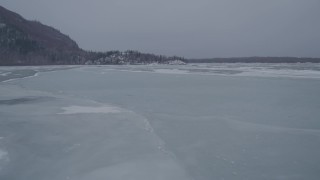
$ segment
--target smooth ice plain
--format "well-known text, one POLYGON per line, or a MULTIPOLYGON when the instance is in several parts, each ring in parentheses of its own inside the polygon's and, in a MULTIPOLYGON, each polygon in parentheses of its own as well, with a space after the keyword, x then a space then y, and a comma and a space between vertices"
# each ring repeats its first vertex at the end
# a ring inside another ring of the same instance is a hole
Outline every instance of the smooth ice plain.
POLYGON ((155 180, 255 180, 260 179, 271 180, 298 180, 302 179, 315 180, 320 179, 320 66, 316 64, 191 64, 178 66, 170 65, 108 66, 54 66, 32 67, 0 67, 0 179, 7 180, 155 180))

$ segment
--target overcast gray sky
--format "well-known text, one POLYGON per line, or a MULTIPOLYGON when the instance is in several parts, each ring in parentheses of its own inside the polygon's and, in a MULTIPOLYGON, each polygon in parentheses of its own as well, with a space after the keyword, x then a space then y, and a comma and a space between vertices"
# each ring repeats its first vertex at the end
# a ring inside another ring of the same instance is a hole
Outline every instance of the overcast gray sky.
POLYGON ((24 0, 0 0, 2 6, 18 13, 31 20, 38 20, 45 24, 52 26, 76 40, 81 48, 88 50, 125 50, 130 49, 159 54, 201 58, 208 57, 262 56, 289 56, 320 57, 320 0, 24 0))

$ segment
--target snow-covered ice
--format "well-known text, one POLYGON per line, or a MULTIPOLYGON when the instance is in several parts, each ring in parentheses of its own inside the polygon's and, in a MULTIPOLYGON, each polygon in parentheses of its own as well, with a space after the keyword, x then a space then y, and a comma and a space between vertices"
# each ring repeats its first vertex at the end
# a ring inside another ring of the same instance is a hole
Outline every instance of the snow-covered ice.
POLYGON ((95 107, 77 106, 67 106, 69 107, 64 107, 62 108, 64 111, 58 114, 70 114, 93 113, 107 113, 105 114, 112 113, 120 113, 121 111, 122 110, 116 107, 108 106, 99 107, 95 107))
POLYGON ((6 158, 8 153, 7 152, 0 149, 0 161, 6 158))
POLYGON ((213 64, 114 66, 61 66, 27 67, 0 67, 0 77, 0 179, 63 180, 102 180, 107 179, 118 180, 147 180, 151 179, 164 180, 199 180, 226 179, 230 180, 251 179, 298 179, 318 180, 320 176, 320 118, 320 64, 306 64, 213 64))
POLYGON ((159 73, 174 74, 187 74, 188 72, 188 71, 177 69, 155 69, 154 72, 159 73))
POLYGON ((9 161, 8 152, 1 149, 0 150, 0 173, 1 175, 1 171, 3 168, 4 167, 7 165, 9 161))

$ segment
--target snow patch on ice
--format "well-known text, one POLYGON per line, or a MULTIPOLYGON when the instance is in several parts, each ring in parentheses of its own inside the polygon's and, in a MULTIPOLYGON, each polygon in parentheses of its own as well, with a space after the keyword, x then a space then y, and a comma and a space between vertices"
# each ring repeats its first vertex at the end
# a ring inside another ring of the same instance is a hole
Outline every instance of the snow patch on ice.
POLYGON ((62 108, 64 112, 58 113, 59 114, 75 114, 92 113, 102 113, 106 114, 113 113, 119 113, 123 111, 120 108, 111 106, 94 107, 86 106, 67 106, 69 107, 64 107, 62 108))
POLYGON ((0 161, 3 160, 5 160, 8 154, 8 153, 0 149, 0 161))
POLYGON ((37 77, 39 75, 38 72, 33 75, 24 77, 14 78, 3 81, 1 82, 9 82, 19 79, 24 79, 37 77))
POLYGON ((156 145, 158 149, 159 150, 164 154, 169 156, 174 159, 176 159, 176 157, 172 152, 167 150, 165 146, 165 142, 155 133, 154 129, 151 125, 148 119, 144 118, 143 121, 144 125, 144 129, 148 132, 152 134, 157 140, 156 142, 155 140, 156 145))
POLYGON ((7 72, 5 73, 1 73, 0 76, 6 76, 10 74, 11 74, 11 72, 7 72))
POLYGON ((68 147, 63 151, 67 152, 70 152, 80 147, 82 145, 78 143, 79 144, 73 144, 72 146, 68 147))
MULTIPOLYGON (((320 136, 320 130, 316 129, 310 129, 298 128, 284 127, 267 125, 255 123, 238 121, 239 120, 234 120, 228 119, 230 120, 226 120, 230 126, 231 127, 239 130, 250 131, 264 132, 277 133, 287 133, 302 134, 300 133, 306 134, 310 134, 320 136)), ((255 137, 258 138, 260 137, 255 137)))
POLYGON ((0 172, 5 163, 7 163, 9 161, 8 152, 5 151, 0 149, 0 172))
POLYGON ((143 120, 145 125, 145 130, 151 133, 154 133, 154 129, 153 128, 149 122, 148 119, 145 119, 143 120))
POLYGON ((153 71, 157 73, 172 74, 190 74, 189 72, 185 70, 175 69, 156 69, 153 71))
POLYGON ((192 179, 188 177, 186 172, 178 163, 171 159, 156 159, 152 160, 145 159, 147 160, 141 160, 117 164, 92 171, 87 173, 84 176, 76 178, 79 180, 92 179, 100 179, 125 180, 123 179, 146 180, 154 179, 163 180, 187 180, 192 179))
POLYGON ((250 69, 250 70, 242 72, 242 73, 236 75, 243 76, 247 76, 266 77, 283 77, 300 78, 320 78, 320 71, 308 70, 287 70, 281 69, 283 70, 264 69, 257 69, 259 70, 254 69, 250 69))

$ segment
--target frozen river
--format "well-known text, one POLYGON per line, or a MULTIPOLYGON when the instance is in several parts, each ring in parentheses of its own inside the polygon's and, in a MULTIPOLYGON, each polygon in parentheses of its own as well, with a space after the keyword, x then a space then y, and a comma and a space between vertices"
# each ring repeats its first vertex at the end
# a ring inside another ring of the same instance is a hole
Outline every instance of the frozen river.
POLYGON ((136 66, 55 66, 33 67, 0 67, 0 180, 6 180, 226 180, 299 180, 303 179, 318 180, 320 176, 320 65, 314 64, 192 64, 180 66, 157 65, 151 66, 144 65, 136 66))

